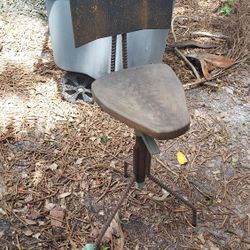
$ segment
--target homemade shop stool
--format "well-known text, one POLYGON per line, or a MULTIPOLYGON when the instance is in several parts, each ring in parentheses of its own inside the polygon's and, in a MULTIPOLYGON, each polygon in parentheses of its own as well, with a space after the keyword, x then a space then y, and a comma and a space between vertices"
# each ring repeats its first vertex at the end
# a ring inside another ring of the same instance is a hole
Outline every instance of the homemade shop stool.
POLYGON ((160 152, 158 147, 153 138, 164 140, 173 139, 183 134, 189 129, 190 121, 183 88, 181 83, 173 71, 169 66, 162 64, 153 64, 151 65, 146 65, 115 72, 93 82, 92 87, 93 96, 95 100, 101 108, 115 118, 135 129, 136 137, 136 142, 133 151, 133 169, 134 175, 118 204, 109 218, 96 241, 96 246, 98 247, 106 231, 133 184, 135 182, 142 187, 146 177, 147 177, 176 198, 192 209, 192 225, 196 227, 197 213, 195 207, 189 202, 178 194, 162 183, 150 173, 151 161, 151 156, 160 152))
MULTIPOLYGON (((76 47, 86 44, 97 39, 108 37, 112 37, 110 59, 110 69, 111 73, 97 80, 92 83, 92 93, 95 101, 106 112, 112 116, 135 130, 136 138, 136 142, 133 151, 133 176, 116 207, 103 227, 94 244, 87 245, 84 249, 99 249, 101 241, 110 224, 135 181, 141 188, 147 177, 187 206, 191 208, 192 212, 192 224, 196 227, 197 213, 195 207, 189 202, 167 186, 161 183, 158 179, 151 175, 150 171, 152 155, 160 153, 160 151, 154 139, 166 140, 175 138, 183 134, 189 129, 190 121, 183 88, 181 83, 174 72, 169 66, 162 64, 150 64, 136 67, 128 68, 131 63, 128 53, 130 46, 127 34, 133 32, 146 29, 161 29, 165 30, 170 28, 173 5, 173 0, 139 0, 141 1, 127 0, 105 1, 101 0, 89 1, 75 0, 70 2, 75 44, 76 47), (122 53, 123 70, 116 72, 116 56, 122 53), (121 36, 122 46, 116 46, 118 36, 121 36), (121 47, 121 51, 117 51, 121 47)), ((145 53, 152 54, 148 46, 142 42, 145 47, 145 53)))

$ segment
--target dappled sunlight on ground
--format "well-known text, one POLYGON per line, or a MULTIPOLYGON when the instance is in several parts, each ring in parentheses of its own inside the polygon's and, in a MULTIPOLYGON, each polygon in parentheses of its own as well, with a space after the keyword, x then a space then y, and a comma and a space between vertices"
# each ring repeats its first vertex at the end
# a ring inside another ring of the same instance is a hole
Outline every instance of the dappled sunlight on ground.
POLYGON ((33 65, 41 54, 43 46, 43 42, 45 39, 45 34, 48 29, 46 26, 46 22, 39 19, 17 14, 13 15, 1 14, 0 17, 0 33, 1 41, 3 48, 1 53, 0 70, 3 63, 6 62, 10 63, 12 61, 13 63, 25 65, 28 69, 32 70, 33 65))
POLYGON ((21 129, 24 124, 28 126, 32 126, 37 125, 40 132, 48 133, 52 129, 56 127, 58 123, 66 122, 75 114, 76 117, 79 107, 73 105, 66 102, 62 102, 60 97, 57 92, 57 84, 51 80, 50 82, 41 84, 33 87, 24 95, 12 94, 8 94, 0 99, 0 127, 4 130, 11 123, 17 131, 21 129))

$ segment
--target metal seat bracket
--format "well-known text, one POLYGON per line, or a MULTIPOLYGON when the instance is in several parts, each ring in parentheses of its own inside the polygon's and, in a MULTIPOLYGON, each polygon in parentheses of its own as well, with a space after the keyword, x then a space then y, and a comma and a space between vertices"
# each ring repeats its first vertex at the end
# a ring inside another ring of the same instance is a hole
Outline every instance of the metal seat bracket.
POLYGON ((155 140, 151 137, 143 133, 136 131, 136 136, 140 136, 142 139, 149 152, 151 155, 155 155, 160 153, 160 150, 155 140))

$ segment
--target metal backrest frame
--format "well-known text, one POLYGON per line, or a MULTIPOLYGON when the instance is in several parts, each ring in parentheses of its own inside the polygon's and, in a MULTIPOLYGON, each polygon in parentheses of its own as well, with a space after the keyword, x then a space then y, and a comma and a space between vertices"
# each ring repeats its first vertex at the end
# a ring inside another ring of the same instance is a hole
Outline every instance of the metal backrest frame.
POLYGON ((173 0, 70 0, 71 13, 74 33, 75 46, 79 47, 87 43, 103 37, 115 36, 119 34, 122 34, 145 29, 169 29, 171 24, 173 0))

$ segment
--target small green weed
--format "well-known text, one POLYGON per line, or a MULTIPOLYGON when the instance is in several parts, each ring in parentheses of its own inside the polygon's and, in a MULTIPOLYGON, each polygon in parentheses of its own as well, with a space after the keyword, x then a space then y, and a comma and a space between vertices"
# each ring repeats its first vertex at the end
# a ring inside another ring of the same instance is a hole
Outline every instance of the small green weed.
POLYGON ((109 139, 107 135, 105 134, 101 134, 100 139, 102 143, 107 143, 109 139))
POLYGON ((237 167, 238 162, 238 158, 233 157, 231 162, 233 167, 237 167))
POLYGON ((208 198, 207 200, 207 204, 208 206, 212 206, 214 204, 214 200, 212 198, 208 198))
POLYGON ((227 0, 224 4, 220 9, 219 12, 224 15, 227 16, 231 13, 232 7, 236 0, 227 0))
POLYGON ((109 248, 104 246, 102 246, 101 250, 109 250, 109 248))

